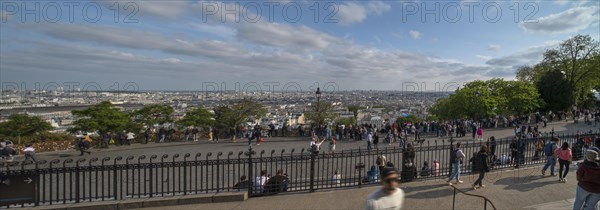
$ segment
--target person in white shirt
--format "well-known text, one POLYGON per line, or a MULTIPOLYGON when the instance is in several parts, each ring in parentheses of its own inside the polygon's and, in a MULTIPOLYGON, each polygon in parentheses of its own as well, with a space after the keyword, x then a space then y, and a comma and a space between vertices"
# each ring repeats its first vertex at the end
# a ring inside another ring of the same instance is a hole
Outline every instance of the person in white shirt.
POLYGON ((35 158, 35 150, 31 144, 28 144, 24 150, 23 151, 25 155, 25 160, 23 161, 26 161, 31 158, 34 163, 37 162, 35 158))
POLYGON ((130 145, 132 141, 133 141, 135 137, 134 133, 130 132, 126 133, 127 146, 128 145, 130 145))
POLYGON ((371 147, 373 140, 373 135, 369 132, 367 135, 367 149, 370 150, 372 149, 372 145, 371 147))
POLYGON ((321 145, 326 139, 324 138, 320 141, 319 141, 317 136, 315 135, 313 135, 313 137, 309 145, 310 147, 309 149, 313 152, 317 154, 318 154, 321 145))
POLYGON ((368 210, 398 210, 402 208, 404 197, 404 191, 398 188, 398 173, 396 168, 391 167, 387 167, 382 171, 381 176, 383 177, 382 182, 382 188, 374 192, 368 196, 365 209, 368 210))
POLYGON ((266 170, 262 170, 260 174, 260 176, 257 176, 254 181, 254 193, 259 194, 263 193, 264 191, 264 187, 268 180, 267 173, 267 171, 266 170))
POLYGON ((341 184, 341 177, 340 170, 338 169, 336 169, 332 178, 332 184, 337 185, 341 184))

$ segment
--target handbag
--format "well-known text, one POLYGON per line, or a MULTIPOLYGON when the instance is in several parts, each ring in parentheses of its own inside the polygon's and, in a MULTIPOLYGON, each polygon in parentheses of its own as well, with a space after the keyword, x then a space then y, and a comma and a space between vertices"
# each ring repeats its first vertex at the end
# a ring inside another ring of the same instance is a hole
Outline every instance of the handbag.
POLYGON ((115 144, 115 140, 111 138, 109 141, 110 146, 111 145, 114 145, 115 144))
POLYGON ((260 138, 259 141, 260 142, 264 142, 265 141, 264 138, 260 138))

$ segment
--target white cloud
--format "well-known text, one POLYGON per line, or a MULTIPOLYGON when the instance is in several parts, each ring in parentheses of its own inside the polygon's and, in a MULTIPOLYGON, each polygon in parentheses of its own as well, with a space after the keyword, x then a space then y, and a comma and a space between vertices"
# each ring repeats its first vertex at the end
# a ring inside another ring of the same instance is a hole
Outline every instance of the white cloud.
POLYGON ((374 13, 378 15, 380 15, 385 12, 391 10, 391 6, 388 4, 381 1, 372 1, 367 4, 368 11, 374 13))
POLYGON ((355 23, 362 22, 367 17, 367 13, 366 8, 356 3, 349 2, 349 3, 340 4, 338 7, 338 12, 336 16, 340 24, 345 25, 349 25, 355 23))
POLYGON ((36 24, 20 25, 21 28, 31 29, 39 31, 51 37, 68 41, 90 42, 119 47, 124 47, 142 50, 158 50, 167 53, 190 56, 200 56, 216 58, 226 56, 233 56, 244 53, 245 51, 241 45, 236 43, 229 43, 217 40, 186 40, 166 37, 160 33, 131 29, 116 28, 111 26, 95 25, 63 24, 56 23, 54 24, 36 24))
POLYGON ((387 11, 391 10, 391 6, 385 2, 379 1, 371 1, 365 5, 357 3, 351 2, 343 3, 338 5, 338 11, 336 15, 337 19, 341 25, 350 25, 355 23, 359 23, 365 20, 368 15, 380 15, 387 11))
POLYGON ((111 53, 117 55, 128 58, 135 58, 135 56, 131 53, 122 52, 116 51, 111 51, 111 53))
MULTIPOLYGON (((192 4, 192 2, 188 0, 166 1, 150 1, 144 0, 122 1, 114 1, 108 0, 110 1, 99 1, 110 9, 117 3, 120 7, 124 7, 130 5, 127 9, 127 14, 124 13, 124 15, 128 15, 135 8, 137 9, 137 13, 162 18, 174 19, 183 15, 188 11, 188 9, 192 4)), ((134 17, 141 21, 141 17, 134 16, 134 17)))
POLYGON ((200 31, 205 33, 209 33, 215 35, 223 37, 232 37, 236 35, 237 31, 235 28, 230 27, 223 25, 215 25, 207 23, 191 23, 192 26, 196 28, 200 31))
POLYGON ((410 30, 409 33, 413 38, 414 39, 420 39, 421 35, 421 32, 412 30, 410 30))
POLYGON ((478 54, 474 56, 477 56, 475 57, 485 60, 489 60, 493 58, 491 56, 479 55, 478 54))
POLYGON ((588 7, 575 7, 562 12, 553 14, 539 18, 537 22, 528 23, 526 22, 518 24, 524 31, 534 33, 552 34, 569 33, 576 32, 585 29, 594 24, 598 24, 600 19, 599 14, 599 6, 592 6, 588 7))
POLYGON ((553 3, 557 5, 567 5, 565 4, 569 3, 569 0, 554 0, 553 3))
POLYGON ((509 67, 516 68, 520 66, 528 65, 532 65, 540 62, 543 58, 543 53, 548 49, 555 48, 559 43, 555 41, 547 41, 543 45, 530 47, 522 51, 512 53, 508 55, 496 58, 490 59, 485 63, 492 66, 505 67, 509 67))
POLYGON ((488 51, 497 51, 501 49, 501 45, 495 44, 489 44, 487 48, 488 51))
POLYGON ((332 42, 338 40, 332 36, 302 25, 300 26, 294 26, 285 24, 265 22, 259 22, 261 23, 245 24, 241 25, 238 31, 238 35, 241 39, 250 41, 254 43, 267 46, 278 47, 289 49, 312 50, 327 48, 332 42))
POLYGON ((162 61, 167 63, 176 64, 180 63, 181 61, 180 59, 174 58, 166 58, 168 59, 163 59, 162 61))

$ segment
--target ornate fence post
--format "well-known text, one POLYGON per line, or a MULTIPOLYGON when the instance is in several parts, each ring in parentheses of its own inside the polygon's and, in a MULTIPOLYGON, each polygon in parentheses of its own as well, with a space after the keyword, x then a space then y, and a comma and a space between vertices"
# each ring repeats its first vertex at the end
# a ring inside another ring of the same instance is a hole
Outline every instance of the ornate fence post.
MULTIPOLYGON (((187 168, 188 164, 186 159, 192 155, 190 153, 186 153, 184 156, 184 165, 183 170, 184 176, 183 187, 184 187, 183 191, 184 195, 187 195, 187 168)), ((191 183, 191 180, 190 181, 191 183)))
POLYGON ((80 201, 80 163, 84 162, 87 159, 83 158, 80 158, 80 159, 76 161, 76 177, 75 184, 76 190, 75 188, 76 203, 79 203, 80 201))
POLYGON ((450 138, 450 151, 449 155, 450 154, 448 158, 449 158, 449 170, 448 177, 452 176, 453 168, 453 164, 454 160, 452 160, 452 154, 454 151, 454 143, 452 135, 450 138))
MULTIPOLYGON (((246 155, 248 156, 248 179, 251 180, 253 176, 253 168, 252 155, 254 152, 251 146, 250 146, 246 155)), ((252 184, 249 184, 248 187, 248 196, 251 196, 252 194, 252 184)))
POLYGON ((314 188, 315 168, 315 159, 317 154, 316 151, 310 151, 310 186, 310 191, 308 192, 313 192, 315 191, 314 188))
POLYGON ((123 160, 121 156, 119 156, 115 158, 113 164, 113 187, 114 199, 117 200, 118 200, 118 192, 119 192, 117 188, 118 187, 117 178, 118 180, 117 161, 123 160))

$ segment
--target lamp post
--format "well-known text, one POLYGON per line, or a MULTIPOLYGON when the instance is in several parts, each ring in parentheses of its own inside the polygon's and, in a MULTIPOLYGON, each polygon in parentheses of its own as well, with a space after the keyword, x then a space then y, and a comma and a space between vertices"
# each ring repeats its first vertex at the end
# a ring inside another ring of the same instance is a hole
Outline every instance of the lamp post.
MULTIPOLYGON (((311 155, 310 178, 310 192, 315 192, 314 187, 315 169, 315 159, 317 154, 315 151, 311 151, 311 155)), ((320 131, 320 116, 321 118, 320 110, 319 105, 320 107, 320 97, 321 91, 320 93, 320 88, 317 88, 316 94, 317 100, 317 133, 321 132, 320 131)), ((320 137, 318 134, 317 136, 317 140, 318 142, 320 137)))
POLYGON ((321 120, 320 103, 320 99, 321 93, 320 88, 317 88, 317 91, 315 92, 317 100, 316 108, 317 114, 317 129, 316 127, 317 132, 317 136, 320 137, 321 132, 320 127, 321 120))

